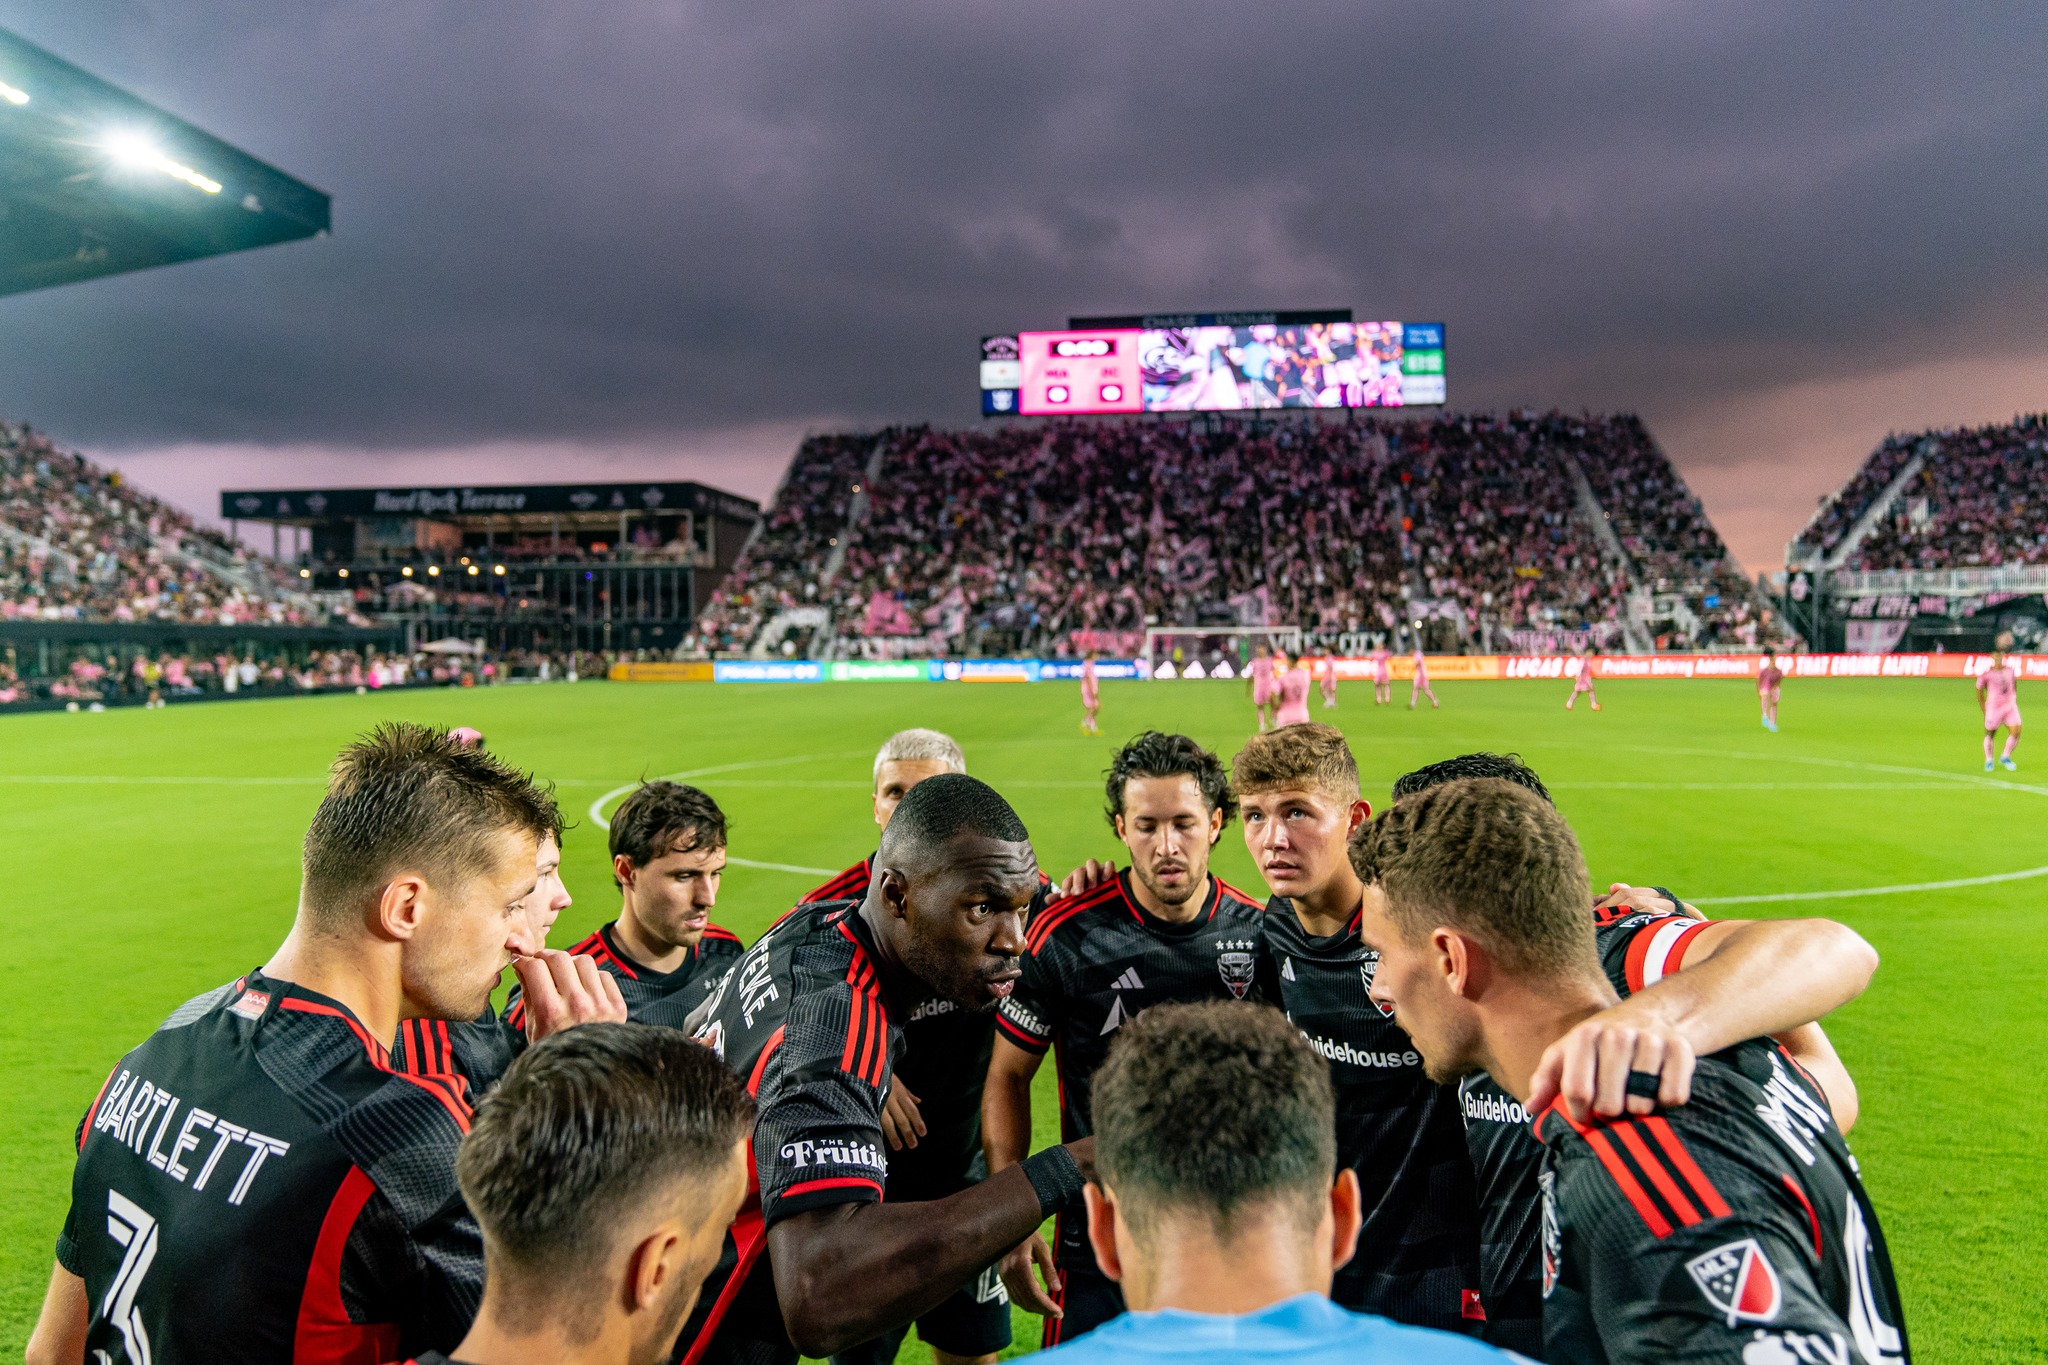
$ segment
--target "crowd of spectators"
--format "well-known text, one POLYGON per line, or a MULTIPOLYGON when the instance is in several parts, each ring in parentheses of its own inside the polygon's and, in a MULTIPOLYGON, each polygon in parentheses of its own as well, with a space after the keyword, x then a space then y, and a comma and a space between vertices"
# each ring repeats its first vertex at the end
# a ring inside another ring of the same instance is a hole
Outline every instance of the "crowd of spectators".
POLYGON ((805 442, 764 525, 698 625, 706 652, 743 651, 777 611, 820 607, 834 649, 873 655, 1135 648, 1147 625, 1286 625, 1327 643, 1404 642, 1417 619, 1441 628, 1429 648, 1506 647, 1510 635, 1542 630, 1608 643, 1619 639, 1631 589, 1689 595, 1692 626, 1666 642, 1690 648, 1756 629, 1748 588, 1695 498, 1635 419, 1513 413, 1396 420, 1053 421, 956 432, 917 427, 805 442), (1591 525, 1559 452, 1575 452, 1619 533, 1619 557, 1591 525))
POLYGON ((293 694, 336 689, 378 690, 410 686, 468 687, 513 682, 573 681, 581 677, 603 677, 610 660, 598 654, 515 650, 500 654, 466 655, 388 653, 342 649, 273 653, 217 654, 78 648, 69 662, 49 676, 24 675, 12 662, 0 662, 0 706, 53 701, 85 706, 135 704, 224 696, 293 694))
POLYGON ((287 571, 251 556, 220 534, 194 525, 187 515, 127 484, 120 475, 60 449, 31 428, 0 423, 0 618, 78 621, 161 621, 215 624, 308 624, 316 615, 308 600, 288 587, 287 571))
MULTIPOLYGON (((1995 426, 1931 433, 1923 467, 1910 480, 1885 517, 1850 557, 1849 568, 1876 570, 1930 570, 2048 563, 2048 415, 2029 415, 1995 426)), ((1875 479, 1865 477, 1894 444, 1888 441, 1853 479, 1839 501, 1847 501, 1850 490, 1875 479)), ((1893 438, 1917 449, 1927 437, 1893 438)))
POLYGON ((1795 542, 1807 553, 1824 558, 1833 552, 1873 502, 1895 479, 1923 441, 1921 435, 1889 435, 1838 492, 1826 498, 1795 542))

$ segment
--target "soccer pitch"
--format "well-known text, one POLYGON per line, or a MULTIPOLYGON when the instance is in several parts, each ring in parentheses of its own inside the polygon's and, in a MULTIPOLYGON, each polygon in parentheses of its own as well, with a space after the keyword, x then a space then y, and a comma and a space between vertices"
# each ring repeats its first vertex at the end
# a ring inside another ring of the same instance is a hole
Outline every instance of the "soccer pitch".
MULTIPOLYGON (((945 728, 964 744, 971 770, 1006 793, 1030 827, 1043 866, 1057 877, 1084 856, 1122 856, 1102 818, 1101 773, 1114 746, 1144 727, 1185 730, 1229 758, 1253 723, 1241 683, 1104 683, 1101 738, 1082 736, 1074 685, 827 684, 802 686, 579 684, 208 704, 0 719, 0 803, 14 846, 7 968, 0 976, 0 1143, 8 1154, 0 1231, 0 1356, 17 1360, 41 1296, 68 1196, 74 1128, 111 1064, 180 1002, 261 963, 286 931, 296 898, 298 846, 335 750, 379 718, 479 726, 499 754, 554 781, 571 818, 564 872, 576 900, 552 936, 565 947, 617 911, 594 805, 642 776, 676 776, 708 788, 732 816, 732 859, 715 918, 750 940, 803 890, 872 849, 868 764, 881 738, 908 724, 945 728)), ((1348 732, 1376 809, 1399 772, 1471 749, 1516 750, 1543 775, 1585 845, 1594 880, 1664 883, 1718 915, 1828 915, 1857 927, 1884 956, 1873 988, 1827 1024, 1861 1089, 1862 1119, 1851 1138, 1891 1243, 1920 1360, 2001 1363, 2048 1353, 2048 1328, 2033 1302, 2048 1252, 2048 1166, 2040 1161, 2048 1087, 2031 1052, 2048 1036, 2048 941, 2039 919, 2048 877, 1988 880, 2048 865, 2048 840, 2027 833, 2048 809, 2041 740, 2019 774, 1983 775, 1970 684, 1913 680, 1789 683, 1779 735, 1762 732, 1747 682, 1604 683, 1604 712, 1562 711, 1568 682, 1438 684, 1441 711, 1371 706, 1369 685, 1346 683, 1337 711, 1312 710, 1348 732), (1735 903, 1730 900, 1966 881, 1972 884, 1873 895, 1735 903)), ((1220 875, 1262 898, 1264 891, 1233 826, 1215 859, 1220 875)), ((1055 1115, 1046 1067, 1036 1113, 1046 1141, 1055 1115)), ((1019 1317, 1019 1346, 1036 1343, 1036 1320, 1019 1317)))

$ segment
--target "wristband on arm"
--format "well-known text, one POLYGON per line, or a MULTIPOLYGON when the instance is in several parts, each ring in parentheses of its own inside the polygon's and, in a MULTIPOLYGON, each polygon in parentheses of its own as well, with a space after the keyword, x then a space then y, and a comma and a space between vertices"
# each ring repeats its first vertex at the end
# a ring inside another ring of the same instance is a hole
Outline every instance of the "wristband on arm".
POLYGON ((1055 1145, 1021 1162, 1020 1167, 1039 1198, 1041 1217, 1048 1217, 1065 1209, 1078 1199, 1086 1182, 1074 1157, 1065 1145, 1055 1145))

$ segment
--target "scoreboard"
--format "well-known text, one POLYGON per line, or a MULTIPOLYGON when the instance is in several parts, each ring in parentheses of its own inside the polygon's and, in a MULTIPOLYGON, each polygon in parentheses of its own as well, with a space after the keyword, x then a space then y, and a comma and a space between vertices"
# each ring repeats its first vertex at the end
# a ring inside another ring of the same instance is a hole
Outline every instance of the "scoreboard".
POLYGON ((1043 415, 1309 408, 1396 407, 1445 403, 1444 323, 1352 320, 1349 310, 1307 313, 1192 314, 1073 319, 1066 330, 1024 332, 983 337, 980 373, 984 415, 1043 415))

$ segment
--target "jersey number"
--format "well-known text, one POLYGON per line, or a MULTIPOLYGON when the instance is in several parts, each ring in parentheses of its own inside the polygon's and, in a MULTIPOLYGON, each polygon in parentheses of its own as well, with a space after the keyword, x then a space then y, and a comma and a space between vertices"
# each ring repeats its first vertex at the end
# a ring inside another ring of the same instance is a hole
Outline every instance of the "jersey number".
POLYGON ((101 1314, 122 1336, 131 1365, 150 1365, 152 1355, 140 1313, 134 1302, 142 1281, 150 1269, 158 1248, 158 1221, 118 1191, 108 1189, 108 1232, 125 1250, 121 1264, 100 1305, 101 1314))

